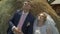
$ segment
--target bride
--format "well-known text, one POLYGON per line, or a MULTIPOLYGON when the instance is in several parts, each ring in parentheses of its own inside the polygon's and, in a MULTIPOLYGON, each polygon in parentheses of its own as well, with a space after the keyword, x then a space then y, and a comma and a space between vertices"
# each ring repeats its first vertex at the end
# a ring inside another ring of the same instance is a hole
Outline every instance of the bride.
POLYGON ((34 23, 33 28, 33 34, 59 34, 59 33, 56 27, 55 28, 56 23, 54 21, 50 16, 51 15, 46 14, 48 13, 43 12, 39 14, 38 15, 34 23))

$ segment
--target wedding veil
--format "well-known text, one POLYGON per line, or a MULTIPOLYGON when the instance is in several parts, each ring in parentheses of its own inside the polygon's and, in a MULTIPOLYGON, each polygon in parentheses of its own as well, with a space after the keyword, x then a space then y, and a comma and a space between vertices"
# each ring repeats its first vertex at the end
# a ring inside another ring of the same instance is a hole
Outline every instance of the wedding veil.
MULTIPOLYGON (((45 25, 50 26, 53 34, 59 34, 57 27, 55 26, 56 24, 49 14, 45 13, 47 16, 47 18, 45 22, 45 25)), ((36 19, 33 26, 33 29, 34 31, 37 24, 37 17, 36 19)))

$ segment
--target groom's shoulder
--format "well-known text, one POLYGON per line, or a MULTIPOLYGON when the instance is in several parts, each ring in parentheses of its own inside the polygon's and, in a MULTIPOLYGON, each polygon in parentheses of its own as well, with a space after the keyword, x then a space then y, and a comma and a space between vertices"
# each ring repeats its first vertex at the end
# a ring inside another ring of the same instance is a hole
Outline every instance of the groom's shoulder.
POLYGON ((23 11, 19 9, 15 11, 17 12, 15 13, 21 13, 23 11))

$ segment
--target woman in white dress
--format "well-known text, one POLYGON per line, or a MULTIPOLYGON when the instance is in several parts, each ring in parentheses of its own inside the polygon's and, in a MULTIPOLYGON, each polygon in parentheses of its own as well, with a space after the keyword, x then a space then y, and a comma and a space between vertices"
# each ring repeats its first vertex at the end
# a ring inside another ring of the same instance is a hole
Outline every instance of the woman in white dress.
POLYGON ((33 30, 33 34, 59 34, 59 33, 56 27, 55 26, 55 22, 53 20, 47 13, 43 12, 39 14, 36 19, 34 23, 33 30))

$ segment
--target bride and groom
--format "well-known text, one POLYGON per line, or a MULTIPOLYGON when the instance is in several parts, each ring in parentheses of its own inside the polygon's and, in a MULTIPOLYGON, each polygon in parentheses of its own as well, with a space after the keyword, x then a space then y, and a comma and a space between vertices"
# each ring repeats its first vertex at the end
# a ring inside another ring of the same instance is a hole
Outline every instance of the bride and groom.
POLYGON ((30 2, 28 1, 26 2, 24 2, 24 4, 21 10, 17 10, 13 17, 10 19, 9 23, 9 27, 7 31, 7 34, 59 34, 59 33, 56 27, 55 28, 56 22, 55 24, 54 20, 50 17, 51 16, 46 13, 42 11, 42 12, 38 14, 36 18, 32 15, 30 10, 31 8, 30 2))

